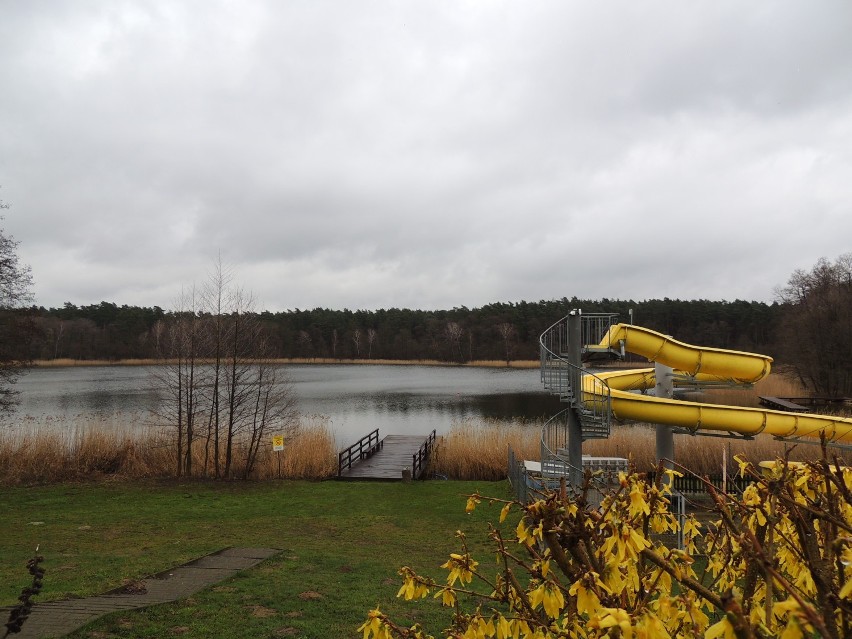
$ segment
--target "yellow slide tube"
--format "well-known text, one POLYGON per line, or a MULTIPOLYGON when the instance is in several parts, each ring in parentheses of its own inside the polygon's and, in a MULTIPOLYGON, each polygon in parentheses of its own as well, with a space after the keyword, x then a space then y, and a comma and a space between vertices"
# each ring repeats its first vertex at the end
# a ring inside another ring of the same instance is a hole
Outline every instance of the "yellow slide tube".
MULTIPOLYGON (((831 441, 852 442, 852 419, 799 413, 681 401, 638 394, 630 391, 642 391, 655 387, 654 369, 640 369, 609 372, 584 376, 584 395, 587 399, 604 394, 601 381, 609 387, 611 394, 611 410, 618 419, 663 424, 691 430, 713 430, 749 435, 766 433, 779 437, 819 437, 822 432, 831 441)), ((611 327, 598 346, 602 348, 618 348, 622 341, 626 350, 673 368, 677 372, 695 376, 697 380, 729 380, 740 383, 754 383, 769 374, 772 358, 758 354, 710 348, 702 348, 680 342, 657 332, 632 325, 619 324, 611 327)))

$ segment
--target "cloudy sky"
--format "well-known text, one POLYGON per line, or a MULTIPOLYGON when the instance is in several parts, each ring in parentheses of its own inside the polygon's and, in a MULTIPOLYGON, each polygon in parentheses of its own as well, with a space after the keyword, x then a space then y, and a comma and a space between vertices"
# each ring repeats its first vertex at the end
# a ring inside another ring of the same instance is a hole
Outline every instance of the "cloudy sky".
POLYGON ((115 303, 172 306, 182 287, 205 280, 218 254, 265 309, 474 306, 493 302, 578 297, 771 300, 793 271, 852 250, 852 4, 845 0, 813 2, 758 1, 638 2, 375 0, 355 1, 0 0, 0 199, 11 205, 2 227, 20 241, 19 254, 33 269, 36 301, 43 305, 115 303))

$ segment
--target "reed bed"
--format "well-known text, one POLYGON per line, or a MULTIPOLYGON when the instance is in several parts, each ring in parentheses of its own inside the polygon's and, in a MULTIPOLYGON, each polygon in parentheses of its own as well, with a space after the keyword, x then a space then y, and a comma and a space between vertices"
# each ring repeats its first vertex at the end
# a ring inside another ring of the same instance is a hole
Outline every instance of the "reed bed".
MULTIPOLYGON (((442 440, 432 462, 432 472, 454 479, 498 479, 506 477, 508 447, 512 446, 518 459, 540 461, 541 422, 527 422, 485 419, 469 419, 454 424, 442 440)), ((675 456, 677 463, 699 475, 721 474, 723 461, 727 461, 727 472, 733 472, 738 468, 732 456, 743 455, 751 461, 774 460, 788 455, 791 460, 800 461, 820 458, 821 454, 816 438, 812 444, 777 441, 771 435, 759 435, 752 440, 691 435, 677 435, 675 439, 675 456)), ((584 454, 595 456, 622 457, 631 460, 637 470, 644 471, 655 467, 655 429, 654 425, 629 423, 614 426, 608 439, 586 441, 583 446, 584 454)), ((715 389, 700 393, 693 393, 684 398, 693 401, 751 407, 759 407, 759 396, 798 397, 807 396, 807 391, 792 378, 781 373, 773 373, 750 388, 715 389)), ((852 464, 852 452, 830 447, 829 456, 836 455, 843 463, 852 464)))
MULTIPOLYGON (((78 425, 67 430, 31 428, 24 432, 7 431, 0 433, 0 485, 30 485, 89 480, 163 478, 174 477, 176 465, 173 436, 166 430, 147 428, 107 428, 101 423, 85 427, 78 425)), ((336 455, 334 439, 326 420, 312 418, 304 420, 285 442, 285 449, 280 454, 280 475, 279 470, 279 454, 272 451, 271 440, 263 444, 249 479, 324 479, 336 473, 336 455)), ((245 442, 237 442, 233 475, 239 477, 244 474, 245 442)), ((204 446, 198 445, 194 450, 193 463, 195 468, 204 468, 204 446)))
POLYGON ((696 400, 708 403, 750 407, 759 407, 759 396, 790 397, 804 397, 809 395, 808 391, 794 378, 781 372, 773 372, 765 378, 760 380, 751 387, 714 389, 696 395, 696 400))
MULTIPOLYGON (((30 484, 114 478, 130 479, 174 477, 175 463, 173 433, 148 426, 138 426, 138 420, 117 416, 107 422, 91 423, 81 416, 68 424, 46 424, 24 420, 20 429, 0 432, 0 485, 30 484)), ((508 451, 511 446, 517 458, 539 462, 542 420, 507 420, 472 418, 453 423, 449 431, 441 437, 430 462, 430 472, 459 480, 499 480, 507 476, 508 451)), ((302 416, 299 426, 287 438, 282 453, 272 451, 271 441, 264 442, 249 479, 265 480, 278 478, 315 480, 333 477, 337 469, 335 440, 327 419, 321 416, 302 416)), ((683 435, 675 437, 675 459, 680 465, 699 475, 721 473, 724 457, 731 473, 737 468, 732 456, 741 454, 753 461, 772 460, 788 455, 793 460, 817 459, 821 454, 818 445, 784 443, 764 434, 752 440, 683 435)), ((583 454, 629 458, 637 470, 644 471, 655 466, 655 428, 646 424, 615 425, 609 439, 585 441, 583 454)), ((721 389, 695 395, 689 399, 743 406, 758 406, 758 395, 801 396, 806 392, 789 378, 776 372, 750 389, 721 389)), ((203 444, 195 447, 193 468, 204 469, 203 444)), ((831 449, 845 464, 852 464, 852 453, 831 449)), ((238 443, 234 458, 244 460, 244 443, 238 443)), ((241 477, 245 470, 239 461, 233 469, 234 476, 241 477)))
POLYGON ((471 418, 454 423, 448 433, 442 436, 430 462, 430 472, 459 480, 498 480, 506 477, 508 453, 510 445, 519 459, 540 460, 539 444, 541 436, 542 421, 483 419, 471 418))
MULTIPOLYGON (((769 435, 759 435, 752 440, 685 435, 676 435, 675 440, 675 461, 685 469, 700 476, 722 474, 723 461, 727 463, 727 473, 738 471, 738 466, 732 457, 740 455, 753 462, 775 460, 788 455, 790 460, 799 461, 820 459, 822 455, 819 446, 805 443, 787 443, 775 439, 769 435)), ((584 443, 584 455, 624 457, 631 460, 638 471, 646 471, 655 467, 655 427, 645 424, 617 425, 607 440, 592 440, 584 443)), ((828 450, 830 456, 836 454, 845 463, 852 463, 852 456, 846 451, 833 448, 828 450)))

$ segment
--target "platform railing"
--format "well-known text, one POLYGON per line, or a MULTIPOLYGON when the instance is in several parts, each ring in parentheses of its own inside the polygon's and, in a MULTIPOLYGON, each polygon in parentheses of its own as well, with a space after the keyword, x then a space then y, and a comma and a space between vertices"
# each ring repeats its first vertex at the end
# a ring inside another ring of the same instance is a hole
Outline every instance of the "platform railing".
POLYGON ((422 473, 425 467, 436 440, 436 431, 434 428, 433 430, 418 450, 412 457, 412 478, 417 479, 422 473))
POLYGON ((371 455, 382 446, 382 442, 379 438, 379 429, 377 428, 347 448, 339 452, 338 459, 338 478, 342 475, 344 470, 350 468, 355 463, 371 455))

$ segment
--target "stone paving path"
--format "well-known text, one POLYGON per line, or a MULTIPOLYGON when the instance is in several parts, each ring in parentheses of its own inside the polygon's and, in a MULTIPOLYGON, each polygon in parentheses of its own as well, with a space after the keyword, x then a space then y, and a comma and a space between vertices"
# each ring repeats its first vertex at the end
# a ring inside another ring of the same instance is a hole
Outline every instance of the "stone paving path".
MULTIPOLYGON (((228 548, 216 553, 202 557, 189 563, 133 584, 132 588, 127 587, 94 597, 34 604, 30 617, 24 624, 21 633, 9 636, 16 639, 41 639, 61 637, 106 614, 117 611, 136 609, 184 598, 227 578, 242 570, 249 568, 278 553, 280 549, 262 548, 228 548)), ((0 633, 6 629, 2 625, 7 621, 11 607, 0 608, 0 633)))

